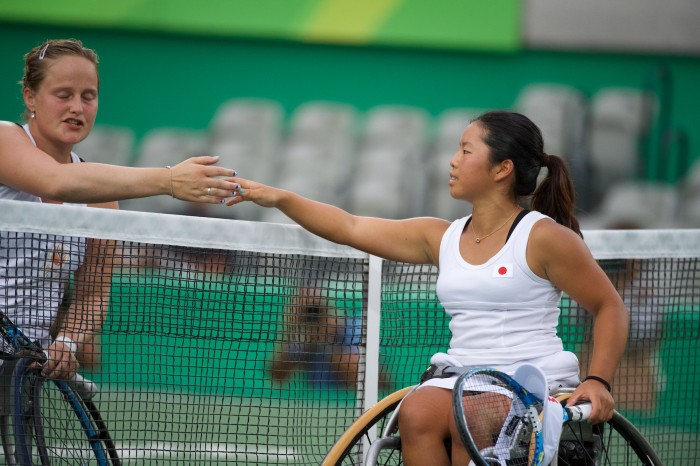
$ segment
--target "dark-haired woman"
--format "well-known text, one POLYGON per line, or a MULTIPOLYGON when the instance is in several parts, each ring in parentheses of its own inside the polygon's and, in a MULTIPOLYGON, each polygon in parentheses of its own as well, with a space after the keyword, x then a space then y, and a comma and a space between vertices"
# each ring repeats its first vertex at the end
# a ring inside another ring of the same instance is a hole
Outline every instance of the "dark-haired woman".
MULTIPOLYGON (((521 363, 536 364, 546 375, 550 387, 577 386, 570 403, 589 399, 593 404, 592 420, 601 421, 611 418, 615 402, 607 389, 624 351, 627 333, 628 313, 618 293, 585 246, 575 217, 573 185, 563 158, 545 154, 541 132, 525 115, 497 110, 482 115, 469 124, 450 163, 449 187, 452 197, 472 203, 472 214, 452 223, 436 218, 413 218, 399 221, 355 216, 333 206, 309 200, 299 195, 243 179, 235 179, 242 187, 228 205, 249 201, 265 207, 276 207, 302 227, 322 237, 390 260, 437 265, 440 269, 436 287, 439 300, 451 318, 452 337, 448 352, 435 355, 432 362, 469 367, 488 366, 510 373, 521 363), (595 316, 594 337, 595 345, 588 373, 595 376, 579 384, 579 364, 574 354, 564 351, 556 330, 562 291, 595 316), (538 187, 537 180, 542 168, 548 172, 538 187), (530 196, 530 211, 523 208, 521 202, 530 196)), ((404 399, 399 418, 404 462, 408 465, 468 464, 468 455, 462 445, 452 417, 451 391, 455 379, 433 379, 404 399)))

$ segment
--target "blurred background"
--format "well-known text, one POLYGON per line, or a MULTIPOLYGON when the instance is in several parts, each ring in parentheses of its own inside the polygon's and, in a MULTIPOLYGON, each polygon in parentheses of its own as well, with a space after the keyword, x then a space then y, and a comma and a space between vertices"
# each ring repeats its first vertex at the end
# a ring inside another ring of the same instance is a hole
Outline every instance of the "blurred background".
MULTIPOLYGON (((100 108, 94 133, 75 149, 85 160, 137 166, 169 166, 191 155, 214 154, 245 177, 291 189, 305 195, 345 207, 358 214, 394 217, 430 215, 453 219, 469 213, 469 205, 450 199, 447 183, 450 159, 469 120, 485 110, 499 108, 517 110, 531 117, 543 130, 547 152, 567 158, 576 184, 580 217, 584 228, 699 228, 700 219, 700 127, 697 114, 700 100, 700 3, 695 0, 591 0, 584 2, 573 0, 211 0, 202 2, 152 0, 48 2, 0 1, 0 119, 18 121, 23 108, 20 85, 24 53, 48 38, 78 38, 100 55, 100 108)), ((120 203, 126 209, 279 222, 287 221, 275 211, 246 205, 233 208, 184 204, 164 196, 120 203)))

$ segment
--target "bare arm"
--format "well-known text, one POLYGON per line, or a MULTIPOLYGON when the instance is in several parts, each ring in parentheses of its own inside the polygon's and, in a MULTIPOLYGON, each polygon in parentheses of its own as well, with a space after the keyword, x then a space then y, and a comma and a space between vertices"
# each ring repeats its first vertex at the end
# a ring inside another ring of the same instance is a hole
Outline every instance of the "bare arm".
MULTIPOLYGON (((611 383, 626 347, 629 317, 627 309, 613 285, 593 257, 582 239, 572 231, 549 220, 543 220, 536 224, 531 237, 531 244, 528 248, 528 263, 534 264, 533 270, 539 275, 548 279, 594 316, 593 340, 594 345, 589 374, 598 376, 611 383)), ((572 404, 579 400, 590 400, 593 404, 592 420, 601 421, 611 418, 614 405, 614 400, 602 383, 590 379, 579 386, 569 401, 572 404)))
POLYGON ((276 207, 291 219, 312 233, 339 244, 344 244, 377 256, 392 260, 414 263, 428 263, 437 264, 439 253, 439 245, 443 234, 449 225, 447 221, 429 217, 400 220, 393 220, 353 215, 335 206, 311 200, 291 192, 263 185, 249 180, 234 178, 243 188, 240 193, 227 202, 227 205, 234 205, 244 201, 251 201, 263 207, 276 207))
POLYGON ((0 122, 0 183, 40 197, 68 202, 103 202, 160 195, 171 195, 171 174, 172 176, 172 190, 175 197, 183 200, 210 203, 218 203, 222 199, 230 196, 234 187, 234 183, 218 177, 230 177, 234 170, 212 165, 219 160, 215 157, 194 157, 174 166, 172 171, 166 168, 139 168, 90 163, 62 164, 33 145, 22 128, 11 122, 0 122), (206 190, 211 187, 211 196, 206 190))
MULTIPOLYGON (((75 273, 75 286, 72 300, 67 310, 66 315, 57 332, 57 337, 66 337, 73 341, 79 349, 93 340, 95 335, 100 331, 106 318, 109 302, 111 289, 112 271, 116 265, 115 245, 114 241, 104 240, 88 239, 84 261, 75 273)), ((70 377, 79 368, 75 355, 71 355, 59 340, 48 347, 49 361, 44 369, 48 376, 60 378, 70 377)), ((91 205, 93 207, 118 209, 117 202, 91 205)))

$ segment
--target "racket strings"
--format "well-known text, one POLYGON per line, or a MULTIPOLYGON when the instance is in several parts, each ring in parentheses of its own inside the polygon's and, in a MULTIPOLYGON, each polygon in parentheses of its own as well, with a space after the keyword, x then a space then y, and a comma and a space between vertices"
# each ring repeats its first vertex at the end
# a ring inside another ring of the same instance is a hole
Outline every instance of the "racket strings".
POLYGON ((463 398, 466 425, 474 444, 487 464, 516 466, 529 464, 529 458, 534 440, 533 432, 537 429, 541 429, 536 411, 528 410, 517 397, 511 398, 507 389, 503 387, 501 382, 488 376, 480 375, 478 381, 465 380, 465 386, 474 385, 483 389, 488 389, 484 385, 492 385, 498 392, 465 391, 463 398))

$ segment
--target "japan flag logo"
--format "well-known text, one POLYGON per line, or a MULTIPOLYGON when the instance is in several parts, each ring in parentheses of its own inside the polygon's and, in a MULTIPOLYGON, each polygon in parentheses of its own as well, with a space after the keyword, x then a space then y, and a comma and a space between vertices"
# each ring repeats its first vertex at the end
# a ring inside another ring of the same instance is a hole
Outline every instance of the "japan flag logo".
POLYGON ((493 267, 492 274, 492 278, 513 278, 513 264, 509 263, 500 263, 502 264, 497 264, 493 267))

